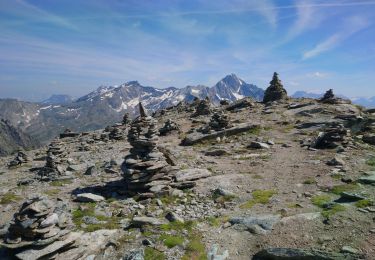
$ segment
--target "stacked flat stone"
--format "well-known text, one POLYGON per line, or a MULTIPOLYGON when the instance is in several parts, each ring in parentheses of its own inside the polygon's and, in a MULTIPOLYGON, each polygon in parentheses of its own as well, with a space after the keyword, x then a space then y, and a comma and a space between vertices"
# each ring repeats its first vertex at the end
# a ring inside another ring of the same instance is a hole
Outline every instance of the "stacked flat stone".
POLYGON ((146 115, 145 111, 141 103, 139 104, 140 112, 140 116, 131 123, 128 135, 128 141, 132 147, 130 150, 130 154, 126 156, 122 166, 123 175, 127 186, 127 191, 131 193, 145 193, 149 192, 154 193, 161 193, 169 188, 168 185, 172 179, 166 175, 168 171, 168 165, 163 154, 157 150, 157 143, 158 139, 155 119, 146 115))
POLYGON ((213 114, 209 123, 209 127, 214 130, 216 131, 220 131, 224 129, 229 127, 229 119, 227 115, 223 113, 217 113, 217 112, 213 114))
POLYGON ((345 147, 349 145, 351 141, 351 134, 350 130, 346 129, 343 124, 331 124, 333 125, 327 127, 324 132, 320 132, 318 136, 312 143, 311 147, 319 149, 332 149, 337 147, 341 145, 345 147))
POLYGON ((200 100, 197 102, 196 109, 192 117, 196 117, 202 115, 210 115, 212 111, 211 112, 210 101, 208 98, 203 99, 205 100, 200 100))
POLYGON ((26 246, 45 246, 52 243, 62 236, 69 232, 64 230, 70 222, 70 218, 66 204, 61 201, 53 201, 43 196, 39 196, 24 202, 19 211, 15 213, 5 238, 5 246, 12 248, 20 248, 26 246))
POLYGON ((121 140, 125 139, 125 137, 123 133, 122 129, 121 129, 118 127, 113 127, 110 131, 110 133, 108 135, 109 139, 112 140, 121 140))
POLYGON ((60 140, 56 139, 50 143, 48 147, 48 151, 52 153, 54 155, 59 155, 57 156, 61 157, 65 155, 65 151, 62 146, 62 142, 60 140))
POLYGON ((159 134, 163 136, 168 134, 174 131, 178 131, 179 129, 179 125, 175 122, 170 119, 167 119, 167 120, 162 128, 159 129, 159 134))
POLYGON ((15 157, 12 161, 9 162, 8 167, 11 168, 15 167, 20 166, 23 164, 28 162, 28 156, 22 151, 18 151, 15 157))
POLYGON ((129 113, 125 113, 122 120, 122 124, 124 125, 128 125, 130 122, 130 117, 129 113))
POLYGON ((319 101, 323 103, 335 103, 335 99, 336 99, 332 89, 329 89, 319 101))
POLYGON ((45 166, 40 169, 37 174, 38 175, 38 179, 42 181, 50 181, 58 179, 59 176, 62 175, 62 172, 58 165, 60 163, 59 162, 56 157, 53 153, 53 150, 50 148, 47 152, 46 161, 45 166))
POLYGON ((284 88, 282 84, 280 79, 278 77, 278 73, 274 72, 272 80, 270 81, 270 85, 266 90, 264 94, 263 102, 265 103, 275 101, 286 99, 287 99, 287 92, 284 88))

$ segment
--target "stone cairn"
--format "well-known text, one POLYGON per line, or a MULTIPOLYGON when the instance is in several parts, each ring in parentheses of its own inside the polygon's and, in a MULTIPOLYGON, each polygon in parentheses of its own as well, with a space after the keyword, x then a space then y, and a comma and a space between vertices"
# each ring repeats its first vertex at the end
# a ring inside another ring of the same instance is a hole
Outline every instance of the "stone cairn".
POLYGON ((130 117, 129 113, 125 113, 122 120, 122 125, 126 125, 125 126, 129 124, 130 122, 130 117))
POLYGON ((115 126, 111 128, 110 131, 108 135, 109 140, 121 140, 125 139, 125 137, 123 133, 123 130, 119 128, 121 127, 119 127, 115 126))
POLYGON ((45 166, 40 169, 37 174, 40 181, 50 181, 58 179, 62 174, 62 171, 58 165, 60 162, 56 156, 57 155, 62 154, 60 153, 61 151, 60 150, 56 150, 56 147, 50 146, 47 152, 46 161, 45 166))
MULTIPOLYGON (((67 228, 71 223, 71 219, 69 214, 67 205, 61 201, 53 201, 43 196, 37 196, 24 202, 17 213, 15 213, 9 227, 3 243, 4 246, 13 249, 22 250, 21 247, 31 251, 38 250, 44 250, 41 248, 49 245, 69 233, 67 228)), ((35 258, 26 258, 30 260, 35 258)))
POLYGON ((319 102, 326 103, 335 103, 335 101, 336 99, 332 89, 329 89, 319 101, 319 102))
POLYGON ((216 131, 220 131, 231 126, 230 125, 229 119, 227 115, 223 113, 214 113, 211 118, 209 123, 209 127, 214 130, 216 131))
POLYGON ((158 137, 156 127, 156 121, 153 117, 148 117, 141 103, 139 104, 140 116, 131 123, 127 138, 132 147, 130 150, 130 154, 126 156, 121 168, 122 168, 124 178, 127 186, 127 190, 130 194, 143 193, 143 197, 152 197, 156 194, 165 194, 169 188, 168 184, 171 182, 171 177, 167 176, 169 170, 169 166, 163 154, 157 150, 157 145, 158 137))
POLYGON ((330 125, 326 128, 324 132, 320 132, 318 136, 313 141, 311 145, 312 148, 323 149, 331 149, 336 148, 341 145, 345 147, 349 145, 351 141, 351 134, 350 130, 346 129, 343 124, 339 124, 338 123, 330 125))
POLYGON ((178 131, 180 129, 178 124, 171 120, 172 119, 167 119, 167 120, 162 128, 159 129, 159 132, 161 136, 164 136, 174 131, 178 131))
POLYGON ((208 97, 207 96, 204 100, 200 100, 197 102, 196 109, 192 116, 192 117, 196 117, 202 115, 210 115, 212 111, 211 110, 210 105, 210 101, 208 97))
POLYGON ((28 156, 22 151, 18 151, 15 157, 12 161, 9 162, 8 166, 9 168, 13 168, 21 165, 28 162, 28 156))
POLYGON ((63 133, 60 134, 60 139, 71 137, 75 137, 79 136, 79 133, 76 133, 71 130, 67 128, 68 129, 65 129, 63 133))
POLYGON ((263 102, 265 103, 269 102, 276 101, 284 99, 287 99, 287 92, 284 88, 282 84, 280 79, 278 78, 278 74, 275 72, 274 71, 273 77, 270 83, 270 85, 266 90, 264 94, 263 102))

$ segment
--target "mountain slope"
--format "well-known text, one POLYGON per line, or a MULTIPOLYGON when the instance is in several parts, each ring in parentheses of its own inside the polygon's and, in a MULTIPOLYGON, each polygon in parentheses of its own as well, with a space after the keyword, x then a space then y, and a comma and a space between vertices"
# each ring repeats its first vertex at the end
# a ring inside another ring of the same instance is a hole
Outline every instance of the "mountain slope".
POLYGON ((12 126, 8 121, 1 119, 0 120, 0 156, 8 155, 16 151, 21 148, 24 149, 36 148, 39 144, 39 143, 26 134, 12 126))
POLYGON ((73 100, 73 98, 71 96, 67 95, 52 95, 52 96, 45 100, 40 103, 47 104, 55 105, 71 103, 73 100))

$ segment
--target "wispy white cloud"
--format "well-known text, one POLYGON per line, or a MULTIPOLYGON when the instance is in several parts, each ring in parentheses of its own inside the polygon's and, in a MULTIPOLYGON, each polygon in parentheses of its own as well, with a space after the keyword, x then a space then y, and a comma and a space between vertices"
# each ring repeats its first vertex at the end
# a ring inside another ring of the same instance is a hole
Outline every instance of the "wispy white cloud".
POLYGON ((47 11, 40 8, 26 1, 22 0, 16 0, 12 1, 0 1, 0 10, 5 13, 13 15, 20 19, 11 19, 11 21, 7 21, 3 23, 3 26, 9 26, 22 24, 29 23, 34 21, 48 23, 70 29, 77 30, 76 26, 66 19, 47 11))
POLYGON ((303 53, 303 59, 305 60, 316 56, 320 54, 328 51, 334 48, 339 45, 348 38, 354 34, 364 29, 370 25, 370 21, 367 18, 358 16, 352 16, 344 22, 344 26, 340 32, 335 33, 323 41, 319 43, 313 48, 303 53))

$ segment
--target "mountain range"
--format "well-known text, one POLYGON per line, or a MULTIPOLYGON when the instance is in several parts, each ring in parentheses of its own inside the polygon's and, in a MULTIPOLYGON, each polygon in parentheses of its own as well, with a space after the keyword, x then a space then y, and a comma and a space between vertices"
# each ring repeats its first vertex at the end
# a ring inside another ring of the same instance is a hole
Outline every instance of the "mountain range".
POLYGON ((223 99, 234 101, 246 97, 251 97, 257 100, 262 100, 264 94, 264 90, 252 84, 248 84, 234 74, 230 74, 211 87, 201 85, 193 86, 188 86, 179 89, 172 87, 161 89, 148 86, 142 86, 138 81, 130 81, 118 86, 101 86, 96 90, 73 101, 68 97, 64 95, 56 95, 40 103, 26 102, 13 99, 0 99, 0 118, 6 119, 14 126, 29 134, 44 143, 49 141, 67 128, 69 128, 74 131, 85 131, 99 129, 119 121, 125 113, 129 113, 133 117, 136 113, 136 106, 141 101, 148 110, 154 111, 176 105, 180 102, 191 102, 197 97, 202 99, 208 96, 213 104, 217 104, 223 99))

